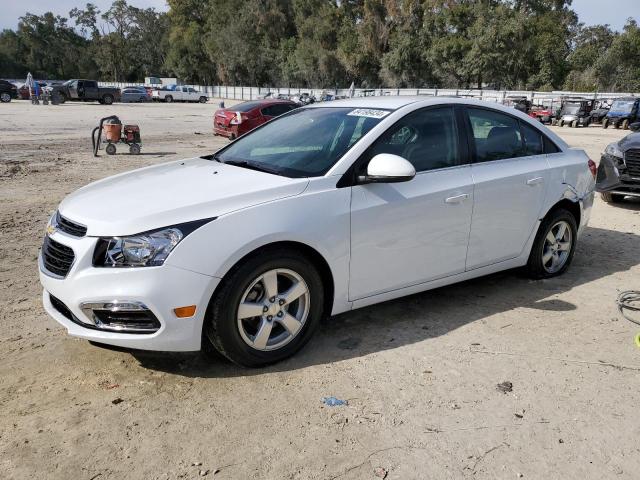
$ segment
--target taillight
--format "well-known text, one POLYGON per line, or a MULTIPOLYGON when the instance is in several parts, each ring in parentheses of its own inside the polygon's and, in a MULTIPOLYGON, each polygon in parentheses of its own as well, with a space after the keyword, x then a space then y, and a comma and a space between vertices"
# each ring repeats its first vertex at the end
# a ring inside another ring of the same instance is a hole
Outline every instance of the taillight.
POLYGON ((235 117, 232 118, 230 122, 231 125, 238 125, 242 123, 243 119, 241 112, 236 112, 236 113, 235 117))
POLYGON ((588 161, 588 166, 590 171, 595 179, 597 174, 597 167, 594 161, 590 159, 588 161))

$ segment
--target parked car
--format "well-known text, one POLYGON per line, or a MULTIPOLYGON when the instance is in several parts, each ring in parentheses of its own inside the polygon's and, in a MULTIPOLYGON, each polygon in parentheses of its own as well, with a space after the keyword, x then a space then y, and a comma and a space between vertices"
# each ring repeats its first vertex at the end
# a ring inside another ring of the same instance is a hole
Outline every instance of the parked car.
POLYGON ((591 119, 591 113, 595 104, 595 100, 580 98, 567 98, 563 100, 557 125, 561 127, 565 125, 572 127, 585 126, 589 126, 591 119))
POLYGON ((630 124, 636 122, 640 121, 640 111, 639 113, 640 98, 634 97, 630 97, 626 98, 621 98, 614 100, 609 111, 603 121, 603 128, 608 128, 608 126, 612 125, 616 128, 628 129, 630 124))
POLYGON ((208 97, 200 92, 191 87, 183 86, 175 86, 175 88, 171 90, 167 89, 154 90, 152 94, 154 100, 163 101, 169 103, 176 101, 205 103, 208 101, 208 97))
POLYGON ((51 96, 58 95, 62 104, 66 101, 97 101, 101 104, 109 105, 120 100, 120 89, 112 87, 99 87, 98 82, 94 80, 78 79, 73 79, 67 81, 60 85, 55 85, 51 87, 51 96))
POLYGON ((627 196, 640 197, 640 123, 633 123, 629 127, 633 132, 622 139, 607 146, 601 157, 600 163, 598 167, 596 190, 600 193, 603 200, 609 203, 619 203, 627 196))
MULTIPOLYGON (((30 93, 28 85, 26 83, 21 85, 18 89, 18 98, 22 99, 23 100, 28 100, 32 97, 30 97, 30 93)), ((48 86, 49 85, 45 82, 39 81, 35 82, 37 83, 42 91, 46 90, 48 86)))
POLYGON ((5 80, 0 80, 0 102, 4 103, 8 103, 13 99, 18 99, 18 91, 17 86, 12 83, 5 80))
POLYGON ((228 137, 226 138, 234 139, 273 119, 298 107, 297 103, 287 100, 268 99, 244 102, 231 107, 218 109, 215 113, 213 119, 213 129, 214 135, 228 137))
POLYGON ((535 119, 544 124, 550 124, 552 120, 553 116, 553 111, 549 108, 542 105, 532 105, 527 113, 531 117, 535 119))
POLYGON ((125 103, 130 102, 143 102, 150 101, 151 97, 148 93, 145 87, 133 86, 123 88, 121 91, 121 102, 125 103))
POLYGON ((122 347, 169 351, 192 351, 209 343, 232 361, 245 366, 259 366, 282 360, 300 349, 311 337, 323 317, 507 269, 523 267, 533 279, 551 278, 568 270, 578 239, 589 221, 594 193, 595 165, 582 150, 570 148, 559 136, 521 112, 486 102, 453 98, 396 97, 360 98, 303 107, 264 124, 211 155, 152 166, 99 181, 81 189, 64 199, 49 223, 39 259, 44 309, 74 336, 122 347))

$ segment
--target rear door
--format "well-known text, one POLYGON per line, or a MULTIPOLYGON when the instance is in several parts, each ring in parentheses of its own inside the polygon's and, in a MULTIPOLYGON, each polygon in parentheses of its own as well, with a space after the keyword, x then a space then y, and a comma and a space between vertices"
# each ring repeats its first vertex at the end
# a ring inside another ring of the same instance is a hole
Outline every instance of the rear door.
POLYGON ((90 81, 86 80, 88 81, 84 81, 84 98, 87 99, 97 99, 99 95, 97 94, 99 93, 98 86, 96 81, 90 81))
POLYGON ((517 118, 505 113, 479 107, 466 107, 474 161, 471 168, 474 185, 474 204, 466 268, 470 270, 517 257, 522 253, 526 243, 533 231, 540 215, 549 178, 548 160, 543 153, 542 138, 538 130, 517 118))
POLYGON ((77 81, 77 80, 72 82, 68 85, 68 89, 69 95, 71 99, 77 99, 79 98, 78 93, 79 84, 83 81, 77 81))
POLYGON ((461 138, 459 124, 461 117, 451 105, 422 109, 409 113, 386 132, 370 147, 359 162, 358 175, 363 174, 370 159, 377 154, 390 153, 402 156, 413 164, 417 173, 412 180, 401 183, 373 183, 352 186, 350 283, 349 298, 355 300, 464 272, 473 204, 473 185, 467 151, 466 137, 461 138))

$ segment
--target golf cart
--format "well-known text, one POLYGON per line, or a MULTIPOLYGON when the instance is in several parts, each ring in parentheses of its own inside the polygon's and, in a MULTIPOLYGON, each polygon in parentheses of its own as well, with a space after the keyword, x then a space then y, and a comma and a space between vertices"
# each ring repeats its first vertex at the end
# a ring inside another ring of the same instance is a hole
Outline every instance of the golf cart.
POLYGON ((530 100, 524 96, 520 96, 515 95, 511 96, 507 96, 504 100, 503 105, 511 107, 524 113, 529 114, 532 105, 530 100))
POLYGON ((616 129, 621 128, 628 131, 630 123, 632 123, 640 121, 640 111, 639 113, 640 98, 634 97, 626 97, 614 100, 609 111, 603 121, 603 127, 607 129, 609 125, 613 125, 616 129))
POLYGON ((561 127, 568 124, 570 127, 589 126, 591 119, 591 113, 593 110, 596 101, 582 98, 580 97, 570 97, 563 99, 559 118, 557 121, 557 125, 561 127))

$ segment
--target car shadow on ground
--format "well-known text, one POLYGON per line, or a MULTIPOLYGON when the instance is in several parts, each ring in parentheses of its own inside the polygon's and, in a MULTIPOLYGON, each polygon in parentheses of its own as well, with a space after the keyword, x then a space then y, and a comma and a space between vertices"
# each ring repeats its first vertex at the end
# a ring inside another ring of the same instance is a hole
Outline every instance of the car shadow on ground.
MULTIPOLYGON (((513 312, 506 323, 516 325, 519 319, 516 309, 525 308, 561 312, 575 310, 577 305, 550 297, 618 272, 626 271, 640 263, 640 234, 588 227, 581 238, 571 268, 563 275, 553 279, 536 281, 530 280, 519 270, 507 271, 356 310, 327 319, 307 346, 290 359, 262 369, 247 369, 232 364, 222 357, 204 353, 181 353, 128 351, 146 368, 189 377, 217 378, 237 376, 257 375, 298 369, 313 365, 326 364, 403 346, 443 335, 464 325, 500 313, 513 312)), ((618 294, 612 291, 611 296, 618 294)))

